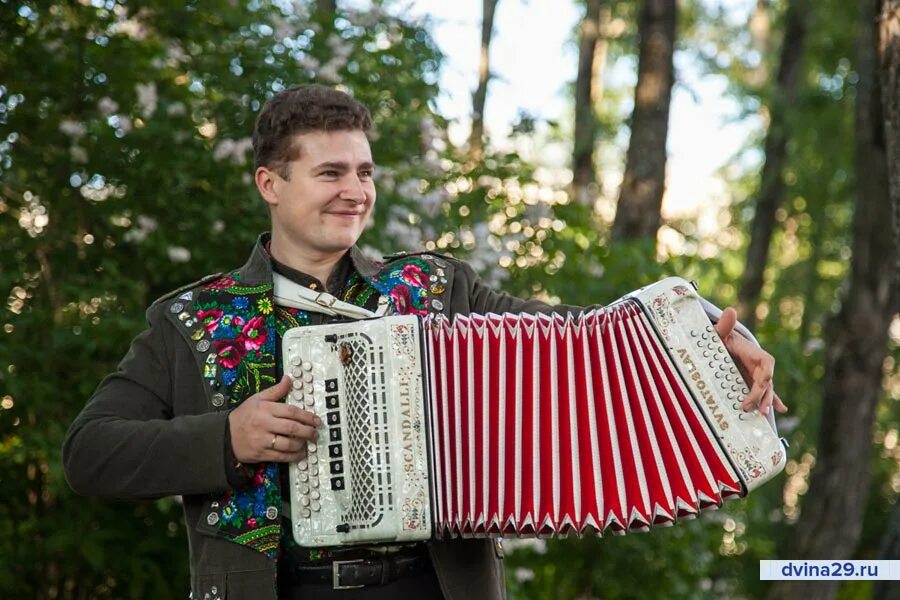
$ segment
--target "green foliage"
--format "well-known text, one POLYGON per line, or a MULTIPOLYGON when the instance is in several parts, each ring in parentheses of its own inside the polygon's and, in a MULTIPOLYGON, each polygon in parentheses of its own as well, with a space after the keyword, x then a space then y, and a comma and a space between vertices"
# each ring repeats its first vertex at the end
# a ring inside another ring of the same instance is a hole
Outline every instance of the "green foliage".
POLYGON ((0 505, 1 556, 10 568, 0 575, 0 595, 7 597, 180 597, 187 589, 187 557, 180 506, 171 499, 153 503, 121 504, 75 498, 63 480, 59 449, 67 426, 105 373, 111 372, 142 325, 143 309, 158 295, 206 274, 242 263, 258 232, 266 229, 268 218, 252 184, 248 136, 261 101, 286 86, 313 81, 345 85, 372 108, 379 136, 372 147, 385 167, 410 168, 418 156, 421 122, 430 115, 440 55, 423 27, 376 10, 330 15, 297 13, 285 2, 128 2, 104 1, 48 3, 4 0, 0 6, 0 204, 0 287, 10 294, 2 320, 4 342, 0 346, 0 491, 7 500, 0 505))
MULTIPOLYGON (((424 25, 399 18, 392 2, 376 3, 369 11, 342 10, 337 18, 285 0, 174 2, 170 0, 48 2, 0 0, 0 288, 9 294, 0 325, 0 546, 7 570, 0 574, 0 596, 58 598, 181 597, 187 589, 187 556, 180 505, 172 499, 134 504, 76 498, 63 480, 59 449, 67 425, 143 326, 142 311, 157 296, 202 275, 238 265, 268 218, 250 179, 252 164, 247 138, 262 101, 286 86, 313 81, 344 86, 372 108, 378 134, 373 141, 379 197, 373 224, 361 243, 382 252, 426 248, 469 259, 484 278, 512 293, 580 304, 604 303, 667 274, 698 280, 701 292, 720 305, 734 303, 756 182, 760 140, 756 138, 725 173, 735 202, 718 239, 698 239, 692 222, 668 224, 680 233, 685 251, 661 259, 649 242, 608 246, 607 224, 597 213, 538 181, 534 167, 515 153, 490 152, 477 163, 447 141, 445 121, 432 111, 442 57, 424 25)), ((511 597, 759 597, 766 589, 758 579, 758 559, 778 557, 791 533, 816 440, 822 372, 821 330, 846 273, 854 185, 852 103, 857 79, 852 69, 854 5, 838 0, 814 2, 805 83, 790 118, 796 136, 789 149, 788 199, 780 213, 764 297, 768 313, 756 333, 777 360, 777 387, 792 409, 783 427, 791 442, 792 473, 693 523, 647 534, 518 545, 507 557, 511 597)), ((746 23, 734 23, 699 0, 687 3, 680 50, 707 58, 708 69, 726 77, 749 115, 768 103, 771 91, 758 69, 773 69, 774 41, 756 61, 746 23)), ((879 408, 870 497, 859 555, 871 558, 896 495, 899 356, 896 348, 886 371, 893 394, 879 408)), ((622 82, 607 87, 599 114, 602 165, 621 160, 632 90, 622 82)), ((609 62, 634 63, 635 2, 611 2, 612 18, 625 25, 609 49, 609 62)), ((783 2, 777 2, 773 31, 776 36, 783 2)))

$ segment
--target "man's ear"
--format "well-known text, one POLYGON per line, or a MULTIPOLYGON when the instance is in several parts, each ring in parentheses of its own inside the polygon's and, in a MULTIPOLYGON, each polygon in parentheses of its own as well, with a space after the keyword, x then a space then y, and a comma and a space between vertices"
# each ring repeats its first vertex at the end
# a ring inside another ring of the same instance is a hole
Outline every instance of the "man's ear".
POLYGON ((279 204, 279 199, 277 191, 277 185, 279 177, 276 172, 264 166, 259 166, 255 172, 255 183, 258 190, 263 199, 270 207, 279 204))

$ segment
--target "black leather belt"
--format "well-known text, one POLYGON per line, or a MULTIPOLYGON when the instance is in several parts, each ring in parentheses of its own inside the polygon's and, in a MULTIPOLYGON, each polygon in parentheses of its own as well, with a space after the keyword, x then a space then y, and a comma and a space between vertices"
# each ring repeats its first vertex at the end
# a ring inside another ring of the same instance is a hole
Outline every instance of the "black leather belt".
POLYGON ((319 565, 293 565, 287 568, 292 585, 316 583, 329 583, 335 589, 344 589, 359 588, 371 585, 383 585, 398 579, 417 575, 425 571, 428 565, 428 557, 420 555, 410 556, 389 556, 348 560, 337 560, 319 565))

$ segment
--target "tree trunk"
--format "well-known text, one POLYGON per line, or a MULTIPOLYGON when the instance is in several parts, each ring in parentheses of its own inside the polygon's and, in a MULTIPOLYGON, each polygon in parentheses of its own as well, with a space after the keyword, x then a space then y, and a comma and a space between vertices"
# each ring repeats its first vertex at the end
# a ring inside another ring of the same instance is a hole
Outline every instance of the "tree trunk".
POLYGON ((765 160, 761 175, 745 268, 738 293, 738 315, 747 326, 754 327, 756 318, 755 312, 763 284, 764 272, 768 259, 772 236, 775 226, 775 216, 784 195, 783 172, 787 157, 787 144, 789 137, 787 114, 790 106, 794 104, 801 79, 802 61, 808 28, 809 8, 807 0, 789 0, 786 18, 786 26, 781 50, 779 67, 769 113, 770 122, 764 146, 765 160))
MULTIPOLYGON (((900 274, 900 0, 882 0, 879 28, 879 55, 882 99, 887 147, 891 203, 893 207, 893 220, 895 240, 897 251, 896 273, 900 274)), ((900 501, 895 506, 891 523, 883 538, 882 548, 879 558, 883 560, 900 560, 900 501)), ((900 600, 900 586, 890 581, 877 581, 873 595, 874 600, 900 600)), ((895 297, 900 303, 900 293, 896 293, 895 297)), ((897 312, 900 307, 894 307, 897 312)))
POLYGON ((483 0, 483 18, 482 23, 478 86, 473 96, 472 126, 469 139, 469 152, 472 157, 477 158, 482 157, 484 142, 484 114, 488 83, 491 76, 490 69, 489 50, 492 38, 495 10, 498 0, 483 0))
MULTIPOLYGON (((890 184, 890 194, 893 207, 894 230, 898 247, 900 247, 900 0, 881 0, 881 9, 879 19, 879 40, 878 45, 880 68, 882 100, 886 134, 890 184)), ((900 252, 897 253, 897 272, 900 273, 900 252)))
POLYGON ((587 0, 585 14, 580 25, 580 42, 578 67, 575 90, 575 111, 574 144, 572 161, 573 179, 572 188, 574 199, 583 204, 589 204, 597 194, 594 166, 594 148, 597 132, 597 125, 595 115, 595 107, 600 98, 595 96, 602 92, 602 87, 594 84, 602 75, 606 41, 602 38, 604 21, 608 19, 608 11, 603 0, 587 0))
POLYGON ((673 60, 677 14, 676 0, 644 0, 639 25, 640 46, 638 80, 635 93, 635 103, 631 124, 631 136, 627 153, 626 166, 612 233, 614 240, 654 237, 661 222, 660 212, 665 188, 666 150, 669 111, 674 74, 673 60))
MULTIPOLYGON (((882 547, 879 554, 878 560, 900 560, 900 502, 895 504, 891 521, 883 538, 882 547)), ((895 581, 885 580, 875 581, 873 593, 873 600, 900 600, 900 586, 895 581)))
MULTIPOLYGON (((879 0, 863 0, 859 25, 856 68, 860 78, 857 88, 855 153, 857 188, 849 282, 839 312, 830 319, 825 332, 827 349, 823 399, 816 462, 789 553, 793 559, 849 559, 858 542, 870 481, 869 468, 875 408, 883 393, 883 365, 888 349, 888 331, 897 301, 896 247, 889 198, 886 150, 876 58, 876 17, 879 0)), ((839 581, 795 581, 777 581, 771 590, 771 598, 832 598, 840 585, 839 581)))

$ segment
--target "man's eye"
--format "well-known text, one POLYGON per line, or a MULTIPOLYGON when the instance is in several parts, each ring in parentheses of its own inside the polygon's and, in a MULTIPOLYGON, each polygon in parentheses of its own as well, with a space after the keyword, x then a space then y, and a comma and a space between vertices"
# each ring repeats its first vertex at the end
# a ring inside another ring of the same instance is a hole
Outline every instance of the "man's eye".
POLYGON ((321 175, 328 177, 338 177, 339 175, 338 171, 332 170, 329 170, 321 172, 321 175))
POLYGON ((367 179, 371 179, 373 176, 373 170, 364 170, 359 172, 359 176, 362 178, 367 179))

